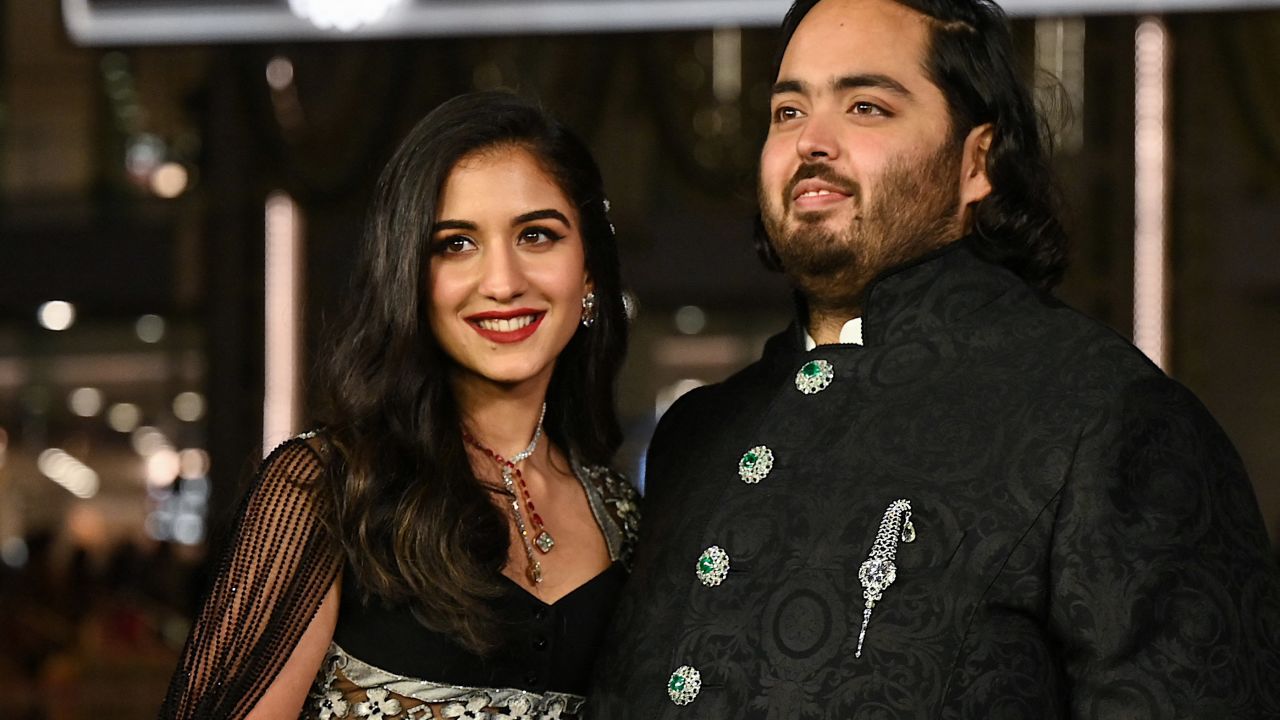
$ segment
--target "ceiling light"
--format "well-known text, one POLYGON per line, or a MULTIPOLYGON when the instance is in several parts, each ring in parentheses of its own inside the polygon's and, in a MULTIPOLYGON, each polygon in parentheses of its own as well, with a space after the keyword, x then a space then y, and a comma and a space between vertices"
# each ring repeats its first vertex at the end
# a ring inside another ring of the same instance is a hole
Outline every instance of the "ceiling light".
POLYGON ((308 20, 321 29, 350 32, 361 26, 371 24, 381 20, 392 7, 401 3, 404 0, 289 0, 290 10, 297 16, 308 20))

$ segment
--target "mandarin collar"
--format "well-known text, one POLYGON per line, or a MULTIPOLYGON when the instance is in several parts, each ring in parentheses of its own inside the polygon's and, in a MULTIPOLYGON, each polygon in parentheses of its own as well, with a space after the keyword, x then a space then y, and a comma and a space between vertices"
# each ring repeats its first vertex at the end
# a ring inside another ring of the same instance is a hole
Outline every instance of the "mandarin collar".
MULTIPOLYGON (((864 345, 851 348, 872 348, 934 333, 974 312, 1015 287, 1026 284, 1011 271, 974 254, 972 240, 965 237, 913 260, 883 272, 869 283, 862 314, 864 345)), ((787 329, 766 342, 765 355, 804 353, 804 326, 799 316, 787 329)), ((845 346, 819 346, 819 348, 836 348, 845 346)))

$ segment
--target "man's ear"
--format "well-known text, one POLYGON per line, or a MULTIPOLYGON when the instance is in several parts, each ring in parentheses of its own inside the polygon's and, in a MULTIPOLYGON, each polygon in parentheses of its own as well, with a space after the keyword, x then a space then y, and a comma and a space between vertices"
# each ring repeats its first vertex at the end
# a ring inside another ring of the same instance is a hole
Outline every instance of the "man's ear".
POLYGON ((989 195, 993 189, 988 174, 988 156, 994 139, 995 127, 989 123, 972 128, 964 142, 961 167, 960 194, 961 206, 967 209, 989 195))

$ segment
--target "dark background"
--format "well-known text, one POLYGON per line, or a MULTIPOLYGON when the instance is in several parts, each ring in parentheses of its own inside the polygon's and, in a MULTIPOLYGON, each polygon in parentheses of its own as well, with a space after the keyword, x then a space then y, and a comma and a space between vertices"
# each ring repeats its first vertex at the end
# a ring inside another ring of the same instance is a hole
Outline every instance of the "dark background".
MULTIPOLYGON (((657 415, 682 387, 719 379, 752 359, 764 339, 787 323, 790 299, 781 279, 760 269, 750 243, 755 160, 765 128, 773 28, 740 30, 740 93, 719 99, 713 91, 715 33, 708 27, 654 32, 442 36, 79 47, 68 38, 58 4, 41 0, 0 0, 0 550, 0 716, 135 718, 152 716, 204 579, 206 552, 262 450, 263 214, 268 193, 286 191, 300 206, 304 223, 305 367, 320 351, 315 338, 342 298, 372 181, 400 138, 426 111, 450 96, 476 88, 507 87, 537 97, 589 140, 606 176, 627 282, 640 307, 619 398, 629 436, 618 465, 638 478, 645 441, 657 415), (176 490, 204 487, 195 481, 149 487, 142 454, 103 418, 116 402, 130 402, 179 449, 204 449, 210 458, 207 499, 178 509, 206 519, 194 544, 180 543, 155 515, 175 511, 176 490), (97 472, 101 488, 93 498, 79 499, 41 474, 36 459, 48 447, 61 447, 97 472), (125 160, 141 143, 187 169, 189 182, 178 197, 162 198, 125 160), (39 304, 56 298, 76 304, 76 324, 58 333, 36 323, 39 304), (100 389, 104 410, 85 418, 70 411, 67 396, 80 386, 100 389), (179 419, 171 403, 182 392, 200 392, 206 409, 194 420, 179 419), (267 85, 266 66, 274 58, 288 58, 295 80, 282 91, 267 85), (140 340, 134 325, 144 313, 164 317, 166 333, 157 343, 140 340), (705 327, 679 329, 677 310, 686 321, 701 312, 705 327)), ((1170 127, 1171 374, 1192 388, 1232 435, 1248 467, 1273 539, 1280 535, 1280 364, 1280 11, 1170 14, 1164 17, 1172 43, 1170 127)), ((1134 180, 1134 15, 1066 19, 1018 17, 1013 24, 1030 80, 1051 88, 1050 77, 1035 71, 1036 37, 1084 30, 1082 76, 1071 81, 1082 101, 1052 114, 1060 140, 1056 162, 1068 208, 1073 266, 1059 296, 1129 336, 1132 323, 1134 180)))

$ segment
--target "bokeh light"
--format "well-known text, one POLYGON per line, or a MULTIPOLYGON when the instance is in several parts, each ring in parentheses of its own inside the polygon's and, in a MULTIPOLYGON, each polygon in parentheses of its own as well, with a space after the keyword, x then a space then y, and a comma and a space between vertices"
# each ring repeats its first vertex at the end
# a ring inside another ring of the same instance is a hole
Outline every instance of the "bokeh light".
POLYGON ((294 77, 294 64, 285 56, 276 56, 269 61, 266 68, 266 79, 269 86, 276 91, 282 91, 292 84, 294 77))
POLYGON ((699 334, 706 326, 707 320, 705 312, 697 306, 689 305, 680 308, 675 312, 674 320, 678 331, 687 335, 699 334))
POLYGON ((206 451, 196 448, 185 448, 179 454, 179 474, 184 480, 189 481, 203 478, 208 474, 210 467, 210 458, 206 451))
POLYGON ((47 329, 55 331, 63 331, 70 327, 74 324, 76 316, 75 307, 69 302, 58 300, 44 302, 38 309, 37 316, 39 323, 47 329))
POLYGON ((165 162, 154 170, 150 176, 149 183, 151 190, 156 196, 167 199, 176 198, 186 190, 189 180, 189 174, 186 168, 177 162, 165 162))
POLYGON ((73 413, 81 417, 92 417, 98 415, 102 410, 104 398, 102 393, 99 389, 90 387, 83 387, 73 390, 68 396, 68 406, 73 413))
POLYGON ((180 455, 171 448, 161 447, 146 457, 145 465, 146 479, 149 485, 155 487, 163 487, 172 485, 179 475, 180 467, 180 455))
POLYGON ((135 332, 141 341, 151 344, 157 343, 165 336, 166 326, 165 320, 161 316, 153 314, 146 314, 139 317, 135 324, 135 332))
POLYGON ((178 394, 174 399, 172 405, 173 412, 176 417, 186 422, 194 422, 203 417, 205 410, 205 401, 203 395, 192 390, 178 394))
POLYGON ((137 454, 145 458, 149 457, 162 449, 172 449, 172 445, 164 434, 154 427, 150 426, 139 426, 132 432, 131 439, 132 446, 137 454))
POLYGON ((125 433, 132 432, 138 427, 141 420, 141 410, 136 404, 124 402, 112 405, 107 412, 107 423, 114 431, 125 433))
POLYGON ((29 557, 29 550, 27 544, 23 538, 19 537, 11 537, 5 539, 0 545, 0 560, 6 565, 12 568, 18 569, 23 567, 27 564, 29 557))
POLYGON ((47 448, 37 456, 37 467, 40 472, 79 498, 85 499, 93 497, 99 489, 99 478, 96 472, 60 448, 47 448))

